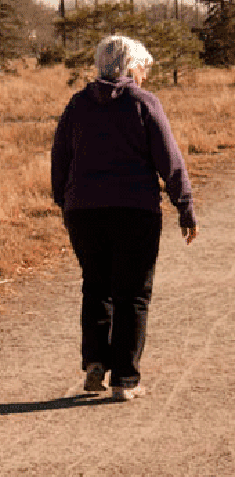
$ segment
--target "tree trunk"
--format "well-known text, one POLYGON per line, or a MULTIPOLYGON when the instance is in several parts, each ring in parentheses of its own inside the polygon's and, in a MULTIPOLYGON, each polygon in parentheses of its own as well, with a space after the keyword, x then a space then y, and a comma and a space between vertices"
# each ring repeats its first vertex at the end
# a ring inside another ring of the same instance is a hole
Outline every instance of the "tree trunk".
POLYGON ((134 0, 130 0, 130 10, 132 16, 134 13, 134 0))
POLYGON ((65 7, 64 0, 61 0, 61 16, 64 20, 63 27, 62 42, 64 49, 66 46, 66 34, 65 17, 65 7))
POLYGON ((178 13, 179 13, 178 10, 178 0, 175 0, 175 16, 178 21, 179 16, 178 13))
MULTIPOLYGON (((178 83, 178 70, 176 64, 174 70, 173 74, 174 84, 175 85, 179 84, 178 83)), ((175 0, 175 12, 176 20, 178 20, 178 0, 175 0)))
POLYGON ((178 83, 178 70, 179 69, 175 68, 173 74, 174 81, 174 85, 177 85, 178 83))

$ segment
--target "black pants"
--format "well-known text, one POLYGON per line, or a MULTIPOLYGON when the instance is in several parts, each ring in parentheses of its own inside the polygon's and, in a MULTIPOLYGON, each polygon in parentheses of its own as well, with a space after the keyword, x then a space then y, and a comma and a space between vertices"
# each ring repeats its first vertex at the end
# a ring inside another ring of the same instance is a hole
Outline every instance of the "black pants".
POLYGON ((86 370, 88 364, 94 362, 101 362, 107 370, 111 369, 111 386, 134 387, 140 380, 140 360, 145 342, 148 309, 151 298, 153 278, 158 254, 160 237, 162 226, 162 214, 139 209, 120 207, 103 208, 69 211, 65 213, 65 224, 69 232, 70 240, 83 272, 83 298, 81 322, 82 326, 82 369, 86 370))

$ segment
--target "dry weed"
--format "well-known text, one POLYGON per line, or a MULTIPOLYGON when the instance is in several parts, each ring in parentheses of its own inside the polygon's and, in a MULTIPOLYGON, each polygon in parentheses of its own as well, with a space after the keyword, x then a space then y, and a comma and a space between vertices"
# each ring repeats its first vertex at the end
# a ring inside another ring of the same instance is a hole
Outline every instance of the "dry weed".
POLYGON ((2 148, 8 150, 14 145, 21 152, 38 152, 50 149, 53 138, 56 125, 55 121, 49 121, 45 123, 36 122, 20 123, 8 123, 4 124, 0 131, 0 144, 2 144, 2 148))
MULTIPOLYGON (((190 168, 191 158, 188 156, 192 153, 200 153, 204 154, 218 152, 218 147, 224 146, 231 147, 235 147, 235 129, 234 94, 232 86, 235 75, 233 70, 224 72, 215 69, 196 71, 196 87, 171 89, 158 92, 158 95, 170 120, 174 134, 179 145, 190 168)), ((205 163, 210 160, 205 155, 205 163)))
POLYGON ((23 71, 20 77, 8 77, 2 82, 1 87, 0 107, 1 115, 3 120, 28 119, 38 119, 60 115, 64 105, 71 96, 71 90, 65 86, 69 76, 69 72, 61 65, 54 68, 28 69, 23 71))

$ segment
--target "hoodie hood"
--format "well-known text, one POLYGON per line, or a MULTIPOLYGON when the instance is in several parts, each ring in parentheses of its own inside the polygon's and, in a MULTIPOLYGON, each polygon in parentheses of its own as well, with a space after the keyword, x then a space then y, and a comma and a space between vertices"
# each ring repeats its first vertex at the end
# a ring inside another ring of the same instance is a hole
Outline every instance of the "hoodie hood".
POLYGON ((125 88, 127 88, 134 83, 133 78, 128 77, 122 76, 112 81, 101 79, 97 79, 94 83, 89 83, 86 87, 86 91, 90 99, 94 101, 99 104, 106 104, 120 97, 123 93, 125 88))

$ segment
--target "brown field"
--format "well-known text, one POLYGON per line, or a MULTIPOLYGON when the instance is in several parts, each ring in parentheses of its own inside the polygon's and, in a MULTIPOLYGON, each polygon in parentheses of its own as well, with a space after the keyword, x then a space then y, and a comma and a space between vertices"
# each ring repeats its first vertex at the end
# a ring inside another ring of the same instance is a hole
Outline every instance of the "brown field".
MULTIPOLYGON (((84 84, 83 80, 78 81, 76 85, 71 88, 65 84, 71 73, 61 65, 52 68, 35 69, 34 60, 29 60, 29 69, 23 69, 18 65, 19 76, 0 76, 1 95, 0 100, 1 117, 0 130, 1 172, 0 181, 1 197, 0 212, 1 230, 0 241, 1 247, 0 270, 0 282, 21 276, 35 273, 43 267, 54 267, 63 255, 72 253, 66 231, 62 224, 60 211, 51 198, 50 171, 50 151, 57 120, 71 96, 77 90, 83 88, 84 84)), ((195 71, 193 75, 181 77, 179 86, 164 88, 156 92, 162 103, 170 122, 176 139, 185 159, 192 184, 195 198, 195 206, 200 203, 202 187, 208 182, 215 169, 224 166, 224 156, 220 156, 221 150, 235 148, 235 112, 234 103, 235 71, 210 68, 195 71)), ((166 211, 169 205, 164 203, 166 211)))

